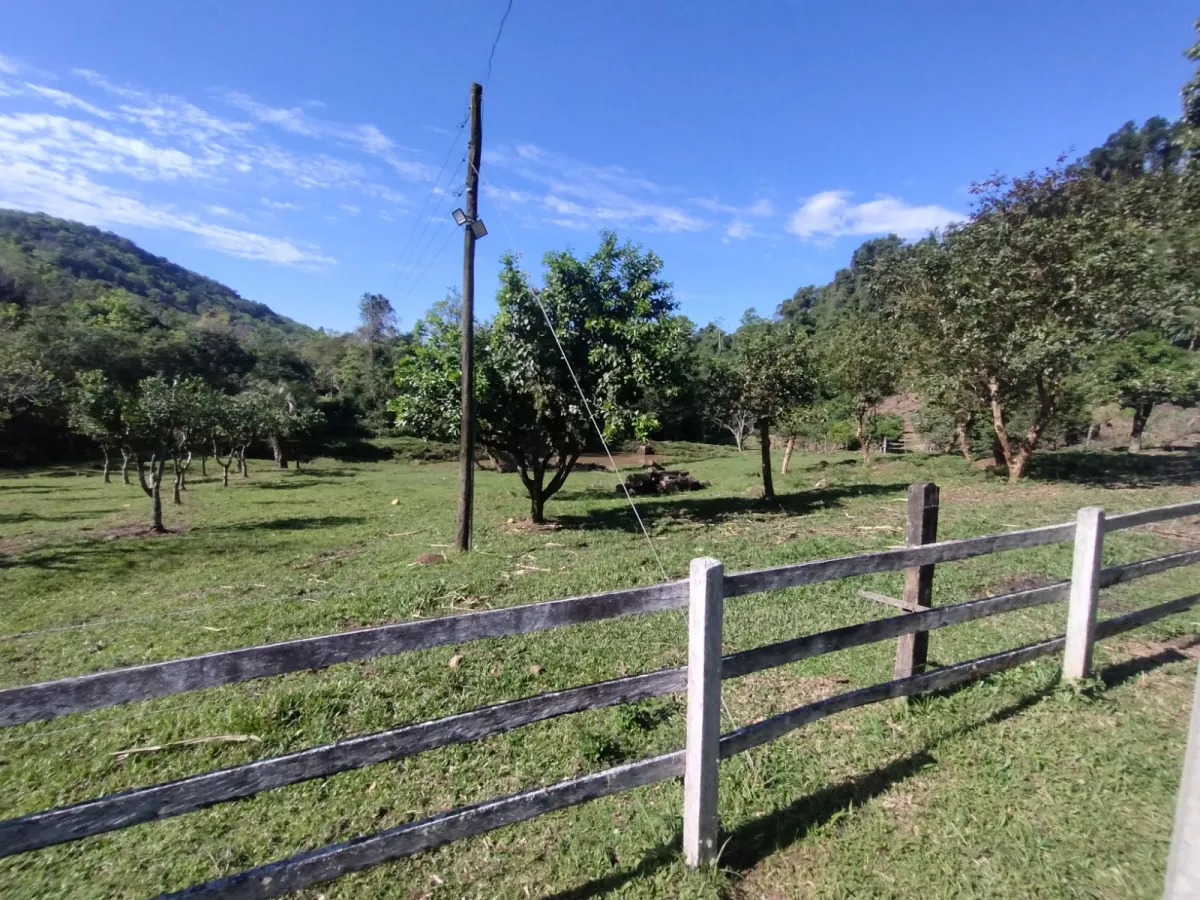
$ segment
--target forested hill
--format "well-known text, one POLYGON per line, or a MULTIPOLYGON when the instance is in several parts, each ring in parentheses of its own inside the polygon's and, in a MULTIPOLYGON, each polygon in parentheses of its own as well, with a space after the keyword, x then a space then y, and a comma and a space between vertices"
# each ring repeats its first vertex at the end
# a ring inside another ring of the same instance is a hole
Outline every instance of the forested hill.
POLYGON ((83 224, 38 213, 0 210, 0 303, 16 303, 21 306, 58 306, 76 300, 91 300, 116 288, 140 298, 150 312, 167 321, 181 317, 225 321, 238 332, 268 330, 292 336, 308 336, 313 330, 270 309, 267 305, 242 298, 235 290, 150 253, 126 238, 83 224))

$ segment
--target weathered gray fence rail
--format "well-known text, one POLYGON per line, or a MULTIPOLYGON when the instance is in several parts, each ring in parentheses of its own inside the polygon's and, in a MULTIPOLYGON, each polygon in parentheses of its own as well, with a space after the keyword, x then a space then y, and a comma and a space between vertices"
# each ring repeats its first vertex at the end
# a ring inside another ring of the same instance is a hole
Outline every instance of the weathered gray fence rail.
MULTIPOLYGON (((506 702, 431 721, 407 725, 279 756, 0 821, 0 856, 29 851, 191 811, 287 785, 480 738, 558 716, 686 690, 688 694, 688 746, 683 750, 445 813, 199 885, 171 897, 273 897, 353 871, 596 798, 684 775, 684 852, 689 865, 705 865, 715 854, 718 762, 836 712, 884 700, 942 689, 1065 650, 1064 673, 1075 678, 1087 675, 1093 642, 1190 608, 1200 600, 1199 593, 1096 623, 1098 589, 1200 561, 1200 550, 1184 551, 1101 570, 1098 562, 1105 532, 1200 513, 1200 501, 1107 517, 1097 509, 1081 510, 1078 522, 967 539, 935 543, 726 575, 716 560, 694 560, 692 580, 283 642, 0 690, 0 726, 10 726, 106 706, 363 659, 634 614, 689 606, 689 666, 666 669, 506 702), (720 657, 723 598, 905 568, 916 592, 935 564, 1040 545, 1075 539, 1073 579, 936 608, 910 602, 915 611, 795 638, 720 657), (1055 602, 1070 597, 1067 635, 923 673, 924 657, 905 663, 911 674, 813 703, 719 735, 720 682, 814 656, 1055 602)), ((910 519, 923 516, 928 528, 909 528, 908 541, 916 544, 936 531, 936 488, 916 485, 910 493, 910 519)))

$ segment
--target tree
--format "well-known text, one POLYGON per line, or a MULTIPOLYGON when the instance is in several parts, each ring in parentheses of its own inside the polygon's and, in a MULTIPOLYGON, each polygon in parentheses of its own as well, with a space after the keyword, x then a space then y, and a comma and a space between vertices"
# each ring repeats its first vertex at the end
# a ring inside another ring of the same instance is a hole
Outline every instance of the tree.
MULTIPOLYGON (((684 338, 668 284, 660 278, 662 263, 657 255, 605 232, 595 253, 582 261, 568 251, 551 252, 544 257, 544 287, 533 287, 512 253, 502 257, 497 315, 491 323, 476 328, 478 441, 495 457, 511 458, 529 495, 533 522, 544 523, 544 505, 561 487, 598 427, 609 441, 632 432, 644 406, 648 386, 674 383, 671 367, 679 357, 679 344, 684 338)), ((457 327, 442 307, 425 320, 421 342, 397 365, 398 396, 392 405, 400 430, 428 438, 455 439, 458 431, 457 327)))
POLYGON ((739 453, 743 450, 744 439, 754 424, 753 414, 744 401, 742 390, 742 380, 731 354, 724 357, 713 357, 702 363, 699 378, 698 397, 703 404, 703 415, 707 421, 731 434, 739 453))
POLYGON ((126 403, 122 415, 130 426, 129 433, 136 455, 135 462, 141 487, 151 500, 152 528, 157 533, 165 533, 162 515, 161 487, 167 459, 177 460, 186 447, 186 434, 195 412, 195 397, 205 389, 200 379, 168 379, 162 376, 152 376, 139 382, 137 395, 126 403), (147 461, 149 465, 149 477, 146 470, 147 461))
MULTIPOLYGON (((122 398, 117 388, 109 381, 101 370, 90 370, 79 375, 71 394, 69 413, 70 426, 76 432, 90 439, 101 449, 103 456, 103 478, 105 483, 110 483, 110 451, 115 447, 121 446, 124 435, 124 424, 122 420, 122 398)), ((128 483, 127 465, 122 466, 125 483, 128 483)))
POLYGON ((791 325, 775 324, 765 327, 756 327, 740 330, 735 345, 738 358, 742 402, 752 415, 760 437, 761 472, 765 499, 775 499, 770 453, 770 432, 775 422, 790 411, 812 401, 815 393, 815 382, 810 344, 805 332, 791 325))
POLYGON ((855 423, 855 437, 862 453, 864 465, 869 466, 873 433, 873 420, 881 401, 895 390, 898 366, 898 354, 894 335, 887 321, 879 314, 861 311, 848 316, 825 340, 823 361, 834 392, 849 411, 855 423))
POLYGON ((1096 367, 1092 370, 1098 400, 1115 402, 1133 412, 1129 449, 1132 454, 1142 450, 1142 436, 1152 411, 1157 404, 1170 403, 1185 406, 1195 403, 1200 396, 1200 369, 1196 364, 1194 355, 1171 344, 1154 332, 1142 331, 1106 346, 1099 353, 1096 367))
POLYGON ((1062 166, 1011 180, 996 177, 973 187, 978 200, 970 222, 949 228, 943 237, 923 241, 887 263, 880 284, 890 293, 906 339, 926 359, 925 365, 986 399, 999 451, 1014 483, 1025 474, 1033 451, 1068 397, 1070 382, 1095 347, 1170 318, 1179 299, 1168 287, 1168 264, 1160 250, 1160 228, 1146 213, 1146 193, 1115 182, 1109 184, 1082 169, 1062 166), (1011 435, 1012 411, 1023 406, 1032 411, 1021 437, 1011 435))

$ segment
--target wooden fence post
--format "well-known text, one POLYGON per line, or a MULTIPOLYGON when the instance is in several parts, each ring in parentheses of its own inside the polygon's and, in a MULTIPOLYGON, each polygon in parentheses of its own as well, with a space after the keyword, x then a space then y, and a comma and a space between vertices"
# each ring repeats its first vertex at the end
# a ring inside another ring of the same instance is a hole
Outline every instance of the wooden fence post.
MULTIPOLYGON (((922 545, 936 542, 940 493, 937 484, 920 482, 909 485, 906 530, 906 544, 910 546, 922 545)), ((927 631, 899 637, 894 672, 894 678, 904 678, 922 672, 927 662, 929 636, 927 631)), ((934 572, 934 564, 905 569, 902 599, 908 604, 923 607, 931 607, 934 572)))
POLYGON ((711 558, 698 558, 691 561, 687 684, 688 688, 684 790, 683 845, 685 861, 689 867, 696 868, 713 862, 716 853, 720 723, 723 587, 724 570, 721 562, 711 558))
POLYGON ((1105 515, 1104 510, 1098 507, 1087 507, 1079 510, 1077 517, 1066 639, 1064 651, 1063 676, 1067 681, 1077 681, 1088 676, 1091 666, 1097 610, 1105 515))

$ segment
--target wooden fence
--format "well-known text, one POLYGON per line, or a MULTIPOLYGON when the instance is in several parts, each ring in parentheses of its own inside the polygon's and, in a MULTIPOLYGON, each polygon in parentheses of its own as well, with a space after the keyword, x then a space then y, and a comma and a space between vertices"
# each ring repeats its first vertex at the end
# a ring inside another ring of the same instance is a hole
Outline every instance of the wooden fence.
POLYGON ((907 547, 728 574, 716 559, 693 559, 689 580, 262 645, 0 690, 0 728, 119 704, 364 659, 629 615, 689 607, 688 664, 497 704, 462 713, 0 821, 0 856, 12 855, 189 812, 275 788, 508 731, 539 720, 687 691, 686 748, 669 753, 450 811, 193 886, 170 898, 271 898, 417 852, 594 799, 681 776, 684 780, 684 857, 690 866, 706 865, 715 857, 718 761, 764 744, 830 714, 868 704, 940 690, 1064 650, 1064 675, 1071 680, 1087 676, 1094 642, 1190 608, 1200 600, 1197 594, 1096 622, 1098 589, 1200 561, 1200 550, 1190 550, 1105 569, 1099 567, 1103 536, 1107 532, 1200 513, 1200 501, 1108 517, 1097 507, 1080 510, 1077 522, 936 543, 937 487, 914 484, 910 490, 907 547), (721 657, 722 607, 725 598, 901 569, 906 571, 904 598, 866 595, 902 607, 903 614, 794 638, 721 657), (721 735, 719 728, 721 681, 823 654, 899 637, 895 679, 808 704, 721 735), (1073 578, 1030 589, 929 609, 934 564, 1074 540, 1073 578), (1037 643, 924 672, 927 635, 934 629, 1058 601, 1069 597, 1067 634, 1037 643))

